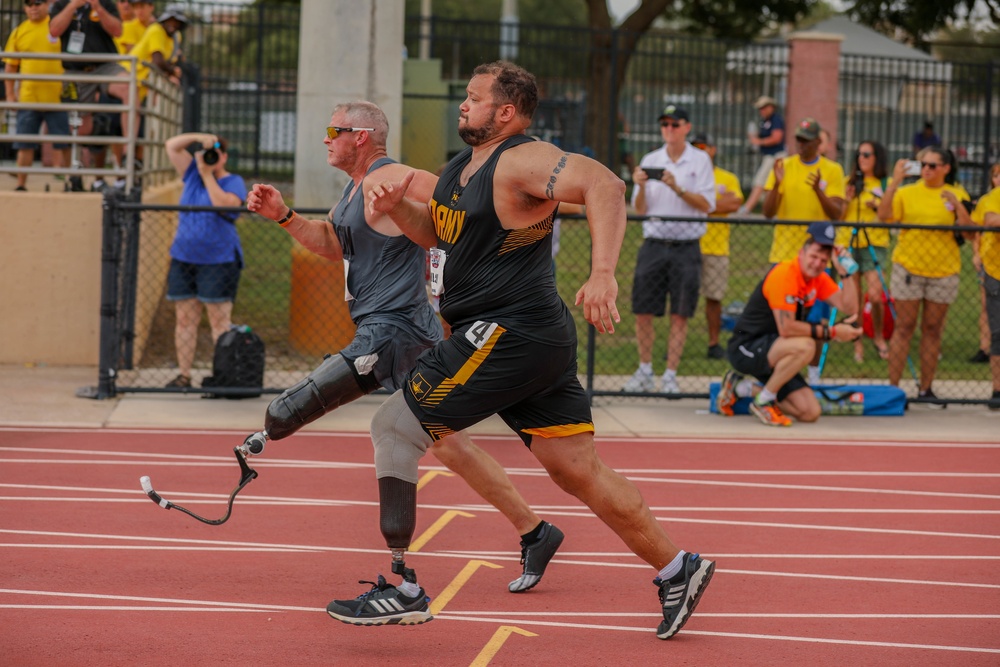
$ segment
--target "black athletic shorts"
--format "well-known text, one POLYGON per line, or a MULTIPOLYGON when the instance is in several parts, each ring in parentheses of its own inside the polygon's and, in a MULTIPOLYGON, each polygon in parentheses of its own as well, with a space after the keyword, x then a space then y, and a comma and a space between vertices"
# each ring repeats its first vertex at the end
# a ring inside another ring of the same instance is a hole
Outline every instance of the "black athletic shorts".
MULTIPOLYGON (((728 355, 730 363, 737 372, 757 378, 761 383, 766 383, 773 373, 773 369, 770 365, 767 358, 769 350, 778 337, 778 333, 772 333, 753 338, 731 338, 728 347, 728 355)), ((778 390, 777 395, 778 401, 783 401, 790 394, 796 390, 810 387, 802 374, 795 375, 778 390)))
POLYGON ((473 425, 495 414, 499 414, 529 447, 533 436, 558 437, 594 431, 590 403, 577 377, 576 344, 548 345, 518 335, 494 323, 478 321, 453 331, 450 337, 422 355, 409 375, 403 392, 408 405, 427 433, 436 440, 473 425))

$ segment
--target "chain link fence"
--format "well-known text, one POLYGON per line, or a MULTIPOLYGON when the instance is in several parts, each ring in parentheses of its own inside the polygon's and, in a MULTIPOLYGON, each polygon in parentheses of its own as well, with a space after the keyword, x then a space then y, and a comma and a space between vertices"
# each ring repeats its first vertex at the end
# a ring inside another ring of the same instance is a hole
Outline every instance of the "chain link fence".
MULTIPOLYGON (((212 372, 213 344, 207 320, 200 325, 191 389, 168 389, 164 387, 177 373, 174 305, 165 298, 170 246, 180 210, 206 210, 175 206, 151 206, 109 195, 105 223, 106 299, 102 329, 102 392, 110 396, 119 391, 201 392, 201 381, 212 372)), ((279 393, 320 364, 324 354, 337 352, 351 340, 354 330, 344 298, 343 267, 311 254, 271 221, 243 211, 237 221, 246 260, 232 314, 233 323, 250 326, 266 343, 265 393, 279 393)), ((598 335, 584 322, 581 308, 572 306, 576 293, 590 272, 590 237, 586 219, 580 216, 562 217, 554 264, 559 292, 576 319, 579 339, 578 365, 586 387, 593 396, 625 395, 621 388, 638 365, 634 315, 630 306, 635 260, 642 241, 641 217, 629 220, 618 268, 620 322, 614 335, 598 335)), ((939 397, 952 401, 985 403, 991 395, 989 365, 970 361, 980 348, 981 295, 970 242, 959 248, 962 259, 958 297, 947 313, 934 388, 939 397)), ((723 298, 723 348, 742 306, 769 269, 768 255, 774 228, 770 221, 732 219, 729 275, 723 298)), ((728 367, 728 361, 709 357, 704 299, 700 299, 697 311, 688 324, 688 332, 678 373, 679 394, 661 394, 658 390, 638 395, 674 398, 708 398, 710 382, 718 381, 728 367)), ((887 362, 879 356, 870 338, 865 338, 862 361, 856 360, 852 344, 831 344, 822 375, 825 383, 885 384, 888 377, 887 362)), ((654 370, 663 373, 669 318, 655 318, 654 370)), ((921 333, 917 327, 909 354, 918 373, 921 333)), ((901 232, 913 226, 890 225, 890 259, 901 232)), ((899 386, 915 397, 915 380, 907 369, 899 386)), ((932 254, 939 240, 921 226, 918 231, 931 239, 923 249, 932 254)), ((324 218, 327 210, 300 210, 307 217, 324 218)), ((944 238, 955 242, 950 228, 944 228, 944 238)), ((891 261, 881 269, 890 281, 891 261)))

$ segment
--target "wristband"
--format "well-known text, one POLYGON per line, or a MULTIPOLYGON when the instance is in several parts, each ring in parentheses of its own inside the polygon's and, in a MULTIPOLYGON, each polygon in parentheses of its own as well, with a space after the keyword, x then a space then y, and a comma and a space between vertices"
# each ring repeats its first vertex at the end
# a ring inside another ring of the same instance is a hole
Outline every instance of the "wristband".
POLYGON ((811 331, 811 337, 816 340, 820 339, 820 337, 817 333, 817 326, 819 326, 815 323, 810 323, 811 331))
POLYGON ((280 225, 278 226, 286 227, 287 225, 295 215, 295 211, 289 207, 287 214, 282 218, 274 222, 280 225))
POLYGON ((830 340, 831 340, 835 339, 836 335, 835 331, 836 327, 836 325, 832 325, 829 330, 829 336, 830 340))

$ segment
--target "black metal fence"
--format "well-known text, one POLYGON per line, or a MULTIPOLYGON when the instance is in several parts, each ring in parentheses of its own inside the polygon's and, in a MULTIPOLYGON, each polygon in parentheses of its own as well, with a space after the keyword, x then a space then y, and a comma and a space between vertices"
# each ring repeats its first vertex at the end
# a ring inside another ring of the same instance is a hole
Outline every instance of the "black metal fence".
MULTIPOLYGON (((106 201, 102 320, 102 349, 99 393, 104 396, 133 391, 201 391, 201 380, 212 372, 213 345, 206 321, 200 327, 192 390, 164 388, 176 374, 174 305, 164 297, 169 251, 179 212, 190 207, 151 206, 110 196, 106 201)), ((354 329, 343 300, 343 266, 320 258, 299 247, 285 231, 270 221, 245 212, 237 221, 245 255, 245 266, 232 316, 234 323, 248 325, 264 339, 266 347, 265 392, 275 393, 297 381, 320 363, 324 354, 338 351, 352 338, 354 329)), ((613 335, 597 335, 587 327, 580 309, 571 307, 579 331, 579 368, 591 395, 623 395, 622 387, 638 365, 634 318, 630 306, 634 264, 643 233, 637 219, 629 223, 618 269, 620 324, 613 335)), ((968 243, 963 246, 959 296, 948 311, 934 387, 939 397, 966 402, 984 402, 990 398, 989 365, 969 360, 980 348, 980 290, 968 243)), ((730 220, 732 252, 724 305, 722 345, 726 342, 736 314, 767 270, 773 225, 763 220, 730 220)), ((709 358, 704 303, 702 299, 691 321, 679 370, 680 393, 668 397, 708 397, 710 382, 717 381, 728 367, 725 360, 709 358)), ((569 305, 590 271, 590 236, 585 218, 567 217, 561 220, 555 268, 560 295, 569 305)), ((828 382, 886 383, 887 363, 866 338, 859 361, 852 344, 838 343, 831 345, 822 375, 828 382)), ((655 320, 654 369, 663 372, 669 323, 664 318, 655 320)), ((911 358, 918 373, 921 334, 918 327, 911 346, 911 358)), ((915 382, 908 366, 900 384, 915 397, 915 382)), ((307 217, 323 218, 327 211, 305 210, 307 217)), ((890 253, 899 235, 893 232, 890 253)), ((887 281, 892 267, 884 266, 887 281)), ((657 389, 644 395, 660 395, 657 389)))

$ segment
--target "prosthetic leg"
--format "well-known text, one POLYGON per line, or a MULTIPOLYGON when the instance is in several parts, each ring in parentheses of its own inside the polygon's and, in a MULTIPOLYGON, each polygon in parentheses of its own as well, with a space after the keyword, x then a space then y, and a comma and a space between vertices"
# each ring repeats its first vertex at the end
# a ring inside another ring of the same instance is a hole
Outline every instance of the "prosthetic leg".
POLYGON ((394 477, 383 477, 378 480, 380 500, 380 527, 382 534, 391 553, 391 569, 393 573, 402 577, 405 582, 416 584, 415 570, 405 567, 405 552, 409 548, 415 528, 416 518, 416 485, 394 477))
POLYGON ((326 356, 322 364, 299 383, 288 389, 270 403, 266 413, 264 430, 249 435, 239 449, 247 457, 261 454, 267 440, 279 440, 291 435, 303 427, 344 404, 351 402, 375 390, 377 383, 369 374, 365 379, 370 378, 370 386, 362 386, 363 381, 340 354, 326 356))

